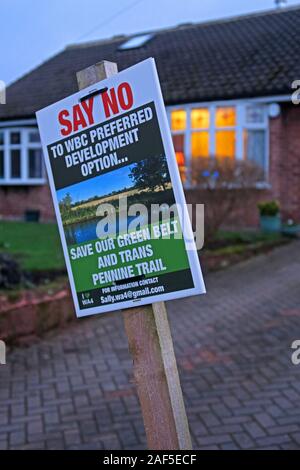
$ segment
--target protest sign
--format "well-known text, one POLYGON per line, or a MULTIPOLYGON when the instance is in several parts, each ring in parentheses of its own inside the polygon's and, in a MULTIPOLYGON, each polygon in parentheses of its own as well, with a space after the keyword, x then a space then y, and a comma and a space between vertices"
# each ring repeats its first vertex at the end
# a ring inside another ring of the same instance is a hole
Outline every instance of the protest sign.
POLYGON ((113 76, 68 97, 38 112, 37 117, 53 199, 77 315, 82 316, 203 293, 205 289, 186 206, 154 60, 148 59, 113 76))

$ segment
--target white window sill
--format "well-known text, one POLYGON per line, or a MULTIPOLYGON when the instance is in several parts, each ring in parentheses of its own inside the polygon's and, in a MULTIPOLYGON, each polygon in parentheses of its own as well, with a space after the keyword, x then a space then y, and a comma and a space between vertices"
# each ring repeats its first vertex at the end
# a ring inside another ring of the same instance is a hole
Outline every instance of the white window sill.
MULTIPOLYGON (((266 182, 258 182, 254 185, 250 186, 250 184, 247 188, 246 186, 242 187, 237 185, 234 186, 229 184, 227 189, 249 189, 251 188, 260 190, 264 190, 271 189, 272 187, 270 183, 266 182)), ((211 187, 209 188, 208 188, 204 185, 193 185, 189 183, 183 183, 183 186, 184 190, 207 190, 207 189, 211 190, 215 189, 211 187)), ((219 187, 215 188, 217 189, 222 189, 219 187)), ((226 189, 225 186, 224 189, 226 189)))
POLYGON ((42 185, 46 184, 46 179, 42 178, 38 179, 34 179, 24 180, 17 179, 13 180, 14 179, 6 180, 0 180, 0 187, 5 186, 35 186, 42 185))

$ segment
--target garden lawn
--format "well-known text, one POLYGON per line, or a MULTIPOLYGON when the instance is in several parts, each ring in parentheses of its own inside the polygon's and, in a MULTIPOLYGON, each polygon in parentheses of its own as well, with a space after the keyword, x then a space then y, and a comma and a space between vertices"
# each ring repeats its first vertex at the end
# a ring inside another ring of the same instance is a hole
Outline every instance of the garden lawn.
MULTIPOLYGON (((58 230, 56 224, 50 223, 12 222, 4 221, 0 221, 0 252, 4 252, 9 254, 19 261, 22 269, 31 272, 56 272, 60 272, 65 269, 65 265, 58 230)), ((265 234, 258 231, 237 231, 233 232, 225 231, 220 231, 217 235, 215 239, 205 245, 203 252, 210 257, 229 257, 232 255, 251 253, 252 256, 263 250, 277 246, 287 241, 281 234, 265 234)))
POLYGON ((8 253, 18 260, 23 270, 28 271, 60 271, 65 269, 63 254, 57 227, 54 223, 41 223, 0 221, 0 252, 8 253))

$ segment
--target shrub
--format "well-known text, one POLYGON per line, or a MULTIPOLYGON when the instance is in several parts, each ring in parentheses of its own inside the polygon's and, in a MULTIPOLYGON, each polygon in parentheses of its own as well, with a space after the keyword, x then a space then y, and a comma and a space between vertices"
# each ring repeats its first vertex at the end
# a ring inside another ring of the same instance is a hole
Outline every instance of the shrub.
POLYGON ((264 177, 263 171, 261 168, 249 161, 237 160, 228 157, 218 158, 211 157, 207 158, 200 157, 193 160, 192 169, 192 182, 194 187, 204 190, 205 216, 205 236, 206 240, 214 238, 219 228, 229 220, 237 209, 244 209, 246 202, 252 205, 252 199, 255 193, 257 183, 263 181, 264 177))
POLYGON ((21 271, 20 267, 16 260, 9 255, 8 254, 0 253, 0 289, 9 289, 19 285, 23 279, 23 275, 21 271))
POLYGON ((273 200, 269 201, 267 201, 259 203, 258 206, 259 211, 261 216, 275 216, 279 213, 280 207, 277 201, 273 200))

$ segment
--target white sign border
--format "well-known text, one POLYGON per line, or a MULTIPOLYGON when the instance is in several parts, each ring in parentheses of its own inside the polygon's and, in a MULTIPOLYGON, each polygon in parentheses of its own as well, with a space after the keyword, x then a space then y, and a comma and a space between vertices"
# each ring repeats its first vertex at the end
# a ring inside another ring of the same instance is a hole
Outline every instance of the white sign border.
MULTIPOLYGON (((175 154, 165 107, 154 58, 149 58, 120 72, 112 78, 120 77, 130 70, 137 69, 143 67, 149 67, 155 81, 157 95, 157 99, 153 99, 155 106, 162 140, 166 156, 174 194, 176 203, 182 205, 183 213, 179 214, 181 226, 184 219, 185 223, 185 232, 189 241, 190 249, 187 250, 185 240, 185 245, 194 284, 194 288, 192 288, 135 299, 94 307, 80 309, 75 285, 61 216, 57 199, 57 195, 47 148, 50 142, 45 143, 46 139, 43 128, 39 124, 40 118, 40 114, 59 103, 63 103, 64 99, 37 112, 36 115, 42 143, 44 157, 56 216, 62 245, 76 313, 77 317, 80 318, 92 315, 106 313, 117 310, 151 304, 157 302, 172 300, 205 293, 206 291, 196 247, 193 241, 193 234, 191 224, 186 222, 190 220, 189 219, 184 192, 181 181, 178 167, 175 154), (194 246, 191 248, 192 242, 194 246)), ((78 97, 84 90, 84 95, 98 88, 109 86, 111 79, 108 78, 69 96, 67 98, 76 97, 76 102, 78 102, 78 97)))

